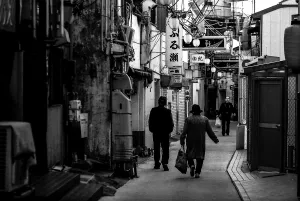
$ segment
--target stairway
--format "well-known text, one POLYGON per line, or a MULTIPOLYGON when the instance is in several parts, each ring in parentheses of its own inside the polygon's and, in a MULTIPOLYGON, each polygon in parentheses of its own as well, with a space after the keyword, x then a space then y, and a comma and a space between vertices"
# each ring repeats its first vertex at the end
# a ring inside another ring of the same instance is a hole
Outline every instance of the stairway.
POLYGON ((34 201, 42 201, 40 200, 50 201, 92 201, 100 199, 103 193, 103 186, 99 184, 80 184, 80 175, 78 174, 62 172, 50 172, 41 178, 34 184, 35 192, 34 201))

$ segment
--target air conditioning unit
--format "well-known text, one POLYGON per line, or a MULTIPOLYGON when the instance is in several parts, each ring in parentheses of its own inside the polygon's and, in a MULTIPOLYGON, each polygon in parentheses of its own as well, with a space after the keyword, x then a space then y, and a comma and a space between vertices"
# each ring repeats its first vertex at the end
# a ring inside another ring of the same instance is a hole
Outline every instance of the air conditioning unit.
POLYGON ((0 126, 0 148, 1 146, 0 153, 0 192, 11 192, 24 186, 28 184, 28 179, 26 179, 22 178, 21 168, 21 164, 19 163, 14 162, 12 156, 12 136, 13 132, 12 127, 8 126, 0 126))
POLYGON ((126 39, 129 45, 132 45, 132 42, 134 37, 135 31, 132 27, 124 25, 123 24, 125 35, 126 35, 126 39))
POLYGON ((7 193, 14 192, 23 187, 28 186, 29 176, 29 170, 28 172, 30 166, 36 164, 35 153, 35 149, 33 140, 31 130, 30 124, 26 122, 0 122, 0 186, 0 192, 7 193), (17 128, 17 133, 15 133, 15 129, 13 126, 17 128))

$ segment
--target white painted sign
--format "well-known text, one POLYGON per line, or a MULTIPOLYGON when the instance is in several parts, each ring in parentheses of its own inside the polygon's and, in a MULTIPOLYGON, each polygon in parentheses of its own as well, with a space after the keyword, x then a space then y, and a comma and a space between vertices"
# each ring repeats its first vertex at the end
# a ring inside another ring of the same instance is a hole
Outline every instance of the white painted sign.
POLYGON ((191 63, 204 63, 205 61, 205 55, 203 54, 194 54, 192 55, 191 56, 191 63))
POLYGON ((171 26, 166 26, 166 66, 169 67, 179 66, 182 67, 183 63, 182 57, 183 53, 182 48, 182 29, 181 25, 177 30, 173 30, 169 27, 171 26))

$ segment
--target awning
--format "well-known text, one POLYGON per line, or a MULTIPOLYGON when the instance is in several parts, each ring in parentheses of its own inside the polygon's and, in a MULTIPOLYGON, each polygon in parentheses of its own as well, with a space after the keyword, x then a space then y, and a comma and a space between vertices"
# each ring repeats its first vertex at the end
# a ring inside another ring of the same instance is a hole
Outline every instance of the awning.
POLYGON ((145 70, 140 69, 136 69, 132 67, 129 67, 128 72, 127 71, 128 76, 132 77, 133 78, 139 79, 143 80, 141 79, 146 79, 148 83, 148 84, 152 82, 153 80, 153 74, 152 76, 153 71, 151 69, 145 68, 145 70))

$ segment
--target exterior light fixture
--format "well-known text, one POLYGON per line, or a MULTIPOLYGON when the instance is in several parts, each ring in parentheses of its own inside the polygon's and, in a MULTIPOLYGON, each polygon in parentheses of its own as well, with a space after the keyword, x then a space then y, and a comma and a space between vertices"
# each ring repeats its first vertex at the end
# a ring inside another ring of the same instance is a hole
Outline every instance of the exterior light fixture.
POLYGON ((172 0, 158 0, 158 3, 162 5, 167 6, 171 4, 172 0))
POLYGON ((204 63, 207 65, 210 64, 210 59, 205 59, 204 63))
POLYGON ((193 39, 192 40, 192 35, 188 33, 184 36, 184 41, 186 44, 190 44, 193 39))
POLYGON ((169 19, 169 24, 171 29, 173 30, 177 30, 179 27, 179 19, 176 17, 172 17, 170 18, 169 19))
POLYGON ((216 72, 216 69, 213 65, 213 67, 211 67, 211 72, 214 73, 216 72))
POLYGON ((222 72, 218 72, 217 75, 218 77, 222 77, 222 72))
POLYGON ((194 39, 193 42, 193 46, 198 47, 200 44, 200 40, 198 39, 194 39))

